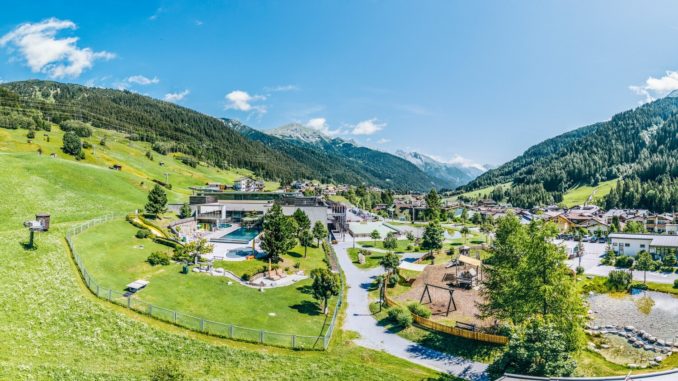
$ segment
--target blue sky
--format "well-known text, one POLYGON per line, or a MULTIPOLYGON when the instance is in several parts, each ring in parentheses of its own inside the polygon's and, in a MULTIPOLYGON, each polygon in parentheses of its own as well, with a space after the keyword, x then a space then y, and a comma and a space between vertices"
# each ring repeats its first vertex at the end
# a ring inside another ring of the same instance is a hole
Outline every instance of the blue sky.
POLYGON ((410 149, 449 160, 499 164, 511 159, 537 142, 575 128, 598 121, 678 88, 678 27, 678 2, 664 1, 495 1, 247 1, 178 2, 173 1, 16 3, 0 12, 0 81, 41 78, 106 87, 126 88, 214 115, 239 119, 254 127, 268 129, 292 122, 303 123, 383 150, 410 149))

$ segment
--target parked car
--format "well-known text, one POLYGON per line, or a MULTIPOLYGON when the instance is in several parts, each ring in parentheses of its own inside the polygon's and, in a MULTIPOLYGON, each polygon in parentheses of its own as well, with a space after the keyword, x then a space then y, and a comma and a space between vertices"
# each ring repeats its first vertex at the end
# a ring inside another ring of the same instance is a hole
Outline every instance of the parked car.
POLYGON ((598 243, 603 243, 601 244, 607 243, 607 238, 603 237, 601 237, 598 239, 598 243))

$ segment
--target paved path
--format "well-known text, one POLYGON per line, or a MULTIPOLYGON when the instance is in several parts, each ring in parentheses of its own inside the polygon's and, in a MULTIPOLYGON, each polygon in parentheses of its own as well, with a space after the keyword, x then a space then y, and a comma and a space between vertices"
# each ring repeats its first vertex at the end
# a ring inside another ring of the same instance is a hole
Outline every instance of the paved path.
POLYGON ((352 246, 351 242, 340 242, 335 248, 340 264, 345 275, 348 286, 346 316, 343 327, 346 330, 354 331, 360 334, 360 338, 355 340, 357 344, 369 348, 382 351, 418 364, 446 373, 472 380, 487 380, 485 373, 487 365, 427 348, 405 339, 379 325, 369 309, 368 289, 375 277, 384 272, 381 266, 375 269, 362 270, 354 266, 346 250, 352 246))

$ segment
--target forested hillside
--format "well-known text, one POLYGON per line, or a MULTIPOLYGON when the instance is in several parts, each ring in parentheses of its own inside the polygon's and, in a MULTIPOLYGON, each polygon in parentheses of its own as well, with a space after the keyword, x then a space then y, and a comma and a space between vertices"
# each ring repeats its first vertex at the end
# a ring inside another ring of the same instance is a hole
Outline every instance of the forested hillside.
POLYGON ((608 121, 581 128, 548 140, 530 148, 521 156, 480 176, 462 189, 471 190, 502 183, 513 182, 513 186, 503 198, 517 206, 527 207, 561 201, 563 193, 574 186, 583 185, 595 185, 602 181, 618 178, 623 179, 604 201, 606 207, 625 207, 646 208, 658 211, 666 211, 678 205, 678 194, 671 185, 678 176, 678 98, 670 96, 616 115, 608 121))
POLYGON ((226 126, 223 121, 180 106, 127 91, 94 88, 48 81, 24 81, 0 84, 0 125, 8 128, 21 127, 29 129, 40 129, 48 121, 59 124, 71 120, 87 122, 96 127, 124 132, 130 139, 151 142, 155 151, 162 153, 180 152, 189 157, 189 161, 195 159, 223 169, 230 168, 245 168, 266 179, 288 182, 298 179, 316 179, 326 182, 338 181, 355 185, 366 184, 402 190, 427 190, 434 186, 441 186, 412 165, 396 157, 383 157, 389 154, 373 155, 375 151, 360 147, 351 147, 350 152, 328 153, 282 141, 276 141, 257 135, 242 133, 226 126))
POLYGON ((441 188, 451 186, 446 180, 430 176, 408 161, 388 153, 364 147, 342 139, 325 136, 321 132, 299 125, 289 125, 278 128, 267 133, 250 128, 236 121, 225 119, 226 125, 239 132, 250 139, 258 141, 273 149, 286 153, 298 161, 305 163, 325 175, 321 179, 331 182, 374 185, 384 188, 399 190, 410 190, 427 191, 434 187, 441 188))

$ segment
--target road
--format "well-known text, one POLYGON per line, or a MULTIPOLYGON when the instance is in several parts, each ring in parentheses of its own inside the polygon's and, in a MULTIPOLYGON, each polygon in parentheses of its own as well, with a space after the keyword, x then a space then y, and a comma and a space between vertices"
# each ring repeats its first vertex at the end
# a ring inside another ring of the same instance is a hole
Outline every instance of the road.
POLYGON ((374 269, 362 270, 354 266, 347 252, 348 248, 352 247, 352 242, 341 242, 335 246, 339 262, 345 275, 348 286, 346 316, 343 329, 357 332, 361 336, 354 341, 359 345, 369 348, 382 351, 417 364, 470 380, 487 380, 485 373, 487 365, 427 348, 403 338, 379 325, 370 312, 368 290, 375 277, 381 274, 385 271, 381 267, 374 269))

